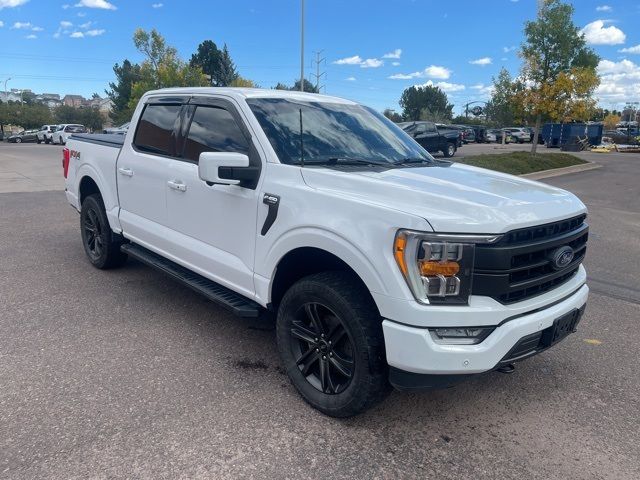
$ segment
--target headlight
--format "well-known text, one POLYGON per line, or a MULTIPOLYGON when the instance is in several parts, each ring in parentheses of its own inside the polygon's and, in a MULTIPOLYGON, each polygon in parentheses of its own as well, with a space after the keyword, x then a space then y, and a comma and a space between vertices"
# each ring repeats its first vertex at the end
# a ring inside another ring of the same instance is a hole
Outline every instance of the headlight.
POLYGON ((499 239, 499 235, 490 236, 482 235, 448 235, 424 233, 406 230, 399 230, 394 241, 394 257, 398 266, 417 301, 426 304, 467 304, 471 290, 475 247, 475 243, 493 243, 499 239))

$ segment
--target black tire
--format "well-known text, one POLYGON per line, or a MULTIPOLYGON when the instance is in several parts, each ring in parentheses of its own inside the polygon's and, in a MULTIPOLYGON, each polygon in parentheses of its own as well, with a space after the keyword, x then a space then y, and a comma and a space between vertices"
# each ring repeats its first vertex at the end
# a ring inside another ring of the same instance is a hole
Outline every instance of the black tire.
POLYGON ((452 143, 448 143, 446 148, 443 151, 443 153, 444 157, 449 158, 454 156, 456 151, 456 146, 452 143))
POLYGON ((276 322, 278 350, 289 379, 300 394, 311 406, 332 417, 347 417, 362 413, 383 399, 390 389, 384 346, 381 318, 368 292, 358 279, 346 272, 334 271, 311 275, 296 282, 286 293, 280 304, 276 322))
POLYGON ((41 144, 42 142, 39 138, 37 141, 37 144, 41 144))
POLYGON ((22 139, 18 138, 15 140, 15 143, 22 143, 22 139))
POLYGON ((127 259, 127 255, 120 251, 120 247, 123 242, 122 238, 112 232, 110 228, 101 196, 98 194, 93 194, 86 197, 82 203, 80 217, 80 224, 83 247, 88 258, 92 265, 100 269, 108 269, 118 267, 124 264, 127 259))
POLYGON ((50 143, 49 139, 45 137, 45 141, 44 139, 45 144, 49 144, 50 143))

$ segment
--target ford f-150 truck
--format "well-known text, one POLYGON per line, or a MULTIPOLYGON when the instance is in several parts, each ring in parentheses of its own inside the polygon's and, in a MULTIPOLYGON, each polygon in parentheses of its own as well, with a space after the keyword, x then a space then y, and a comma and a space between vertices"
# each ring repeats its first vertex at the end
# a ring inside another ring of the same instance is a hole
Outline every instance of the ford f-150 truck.
POLYGON ((80 214, 81 238, 90 263, 101 269, 122 266, 129 256, 164 272, 242 317, 275 316, 277 347, 284 368, 293 385, 309 404, 332 417, 361 413, 381 399, 390 385, 403 390, 443 387, 476 373, 513 370, 513 363, 550 348, 575 330, 586 305, 588 290, 583 262, 588 234, 585 206, 571 193, 541 183, 433 158, 403 130, 370 108, 339 98, 306 93, 256 89, 190 88, 153 91, 142 96, 126 135, 72 135, 62 155, 67 199, 80 214))

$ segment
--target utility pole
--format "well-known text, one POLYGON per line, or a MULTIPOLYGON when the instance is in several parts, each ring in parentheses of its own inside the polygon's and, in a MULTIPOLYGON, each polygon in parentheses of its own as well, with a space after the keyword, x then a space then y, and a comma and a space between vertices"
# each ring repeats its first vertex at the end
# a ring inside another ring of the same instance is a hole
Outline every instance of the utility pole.
POLYGON ((7 84, 11 79, 11 77, 9 77, 5 80, 4 85, 4 89, 5 95, 7 98, 8 100, 7 84))
POLYGON ((316 69, 316 73, 311 75, 315 76, 315 83, 316 91, 320 94, 320 89, 325 86, 320 84, 321 77, 327 73, 325 72, 320 72, 320 65, 326 61, 326 57, 321 58, 321 54, 322 54, 324 50, 319 51, 315 52, 316 58, 314 61, 316 69))
POLYGON ((304 20, 305 0, 301 0, 301 48, 300 52, 301 56, 300 66, 301 70, 300 77, 300 91, 303 92, 304 90, 304 20))

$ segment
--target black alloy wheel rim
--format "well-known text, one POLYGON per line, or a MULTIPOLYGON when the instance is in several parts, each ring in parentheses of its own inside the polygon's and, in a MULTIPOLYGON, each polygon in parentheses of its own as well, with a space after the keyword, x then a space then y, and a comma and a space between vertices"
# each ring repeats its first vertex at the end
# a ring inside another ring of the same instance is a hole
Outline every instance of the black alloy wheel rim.
POLYGON ((102 226, 97 212, 92 208, 88 208, 83 223, 83 227, 85 234, 85 242, 87 249, 92 257, 97 259, 102 255, 103 249, 102 226))
POLYGON ((302 374, 312 386, 323 393, 331 395, 340 394, 349 386, 355 371, 355 349, 353 343, 341 319, 329 308, 317 302, 309 302, 301 306, 296 313, 290 331, 290 341, 296 364, 302 374))

